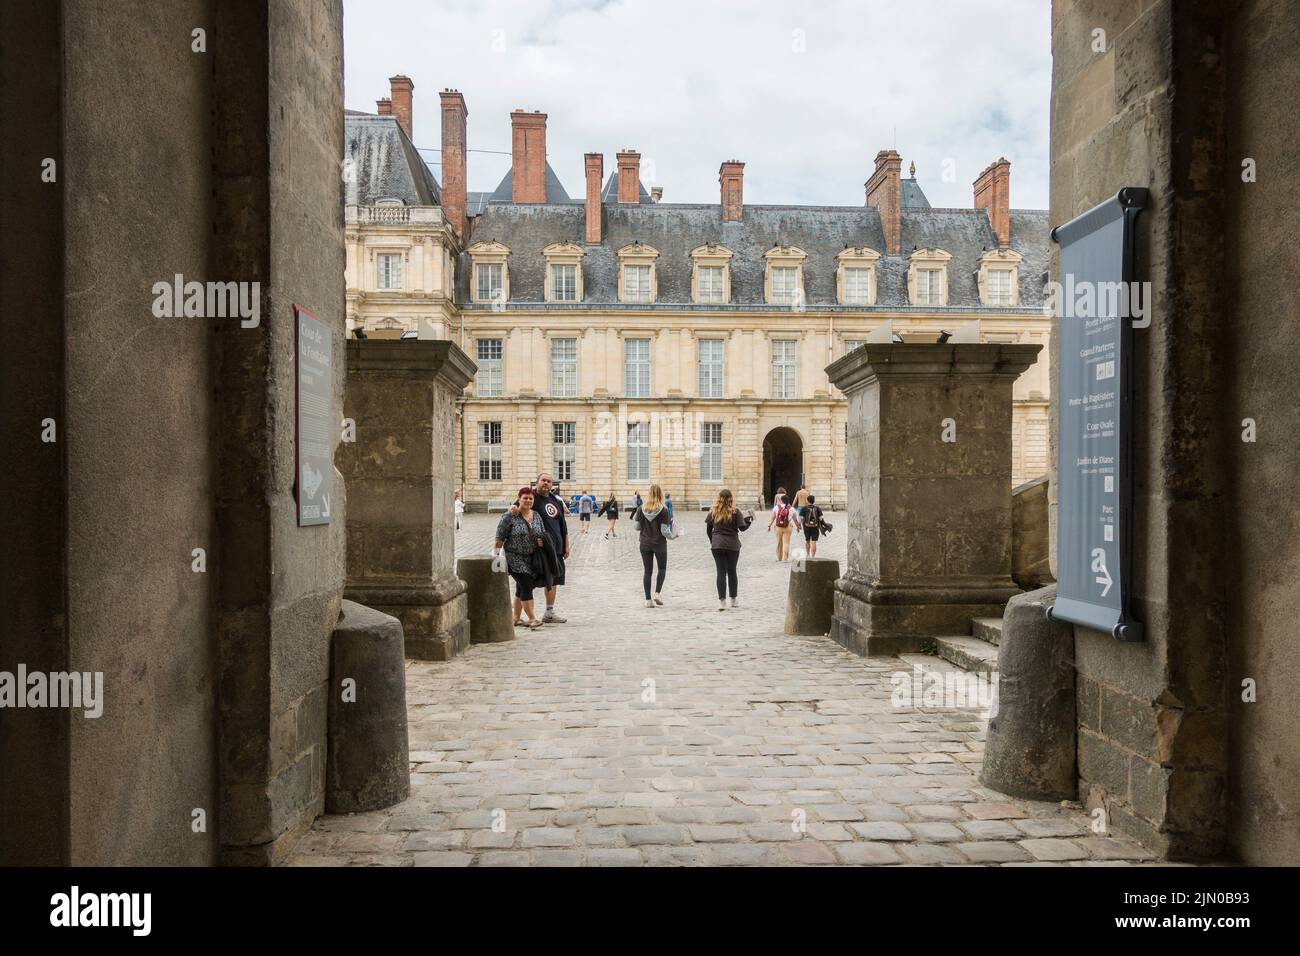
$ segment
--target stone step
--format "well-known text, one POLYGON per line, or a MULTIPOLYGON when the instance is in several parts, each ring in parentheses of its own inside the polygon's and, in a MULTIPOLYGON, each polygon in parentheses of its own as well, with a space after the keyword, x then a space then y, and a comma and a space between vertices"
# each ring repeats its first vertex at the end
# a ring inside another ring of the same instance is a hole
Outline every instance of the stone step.
POLYGON ((1002 631, 1002 618, 987 617, 985 618, 973 618, 971 624, 971 632, 974 637, 987 642, 995 646, 999 645, 1002 631))
POLYGON ((966 671, 983 672, 998 671, 998 651, 997 647, 981 639, 969 636, 936 637, 939 657, 956 665, 966 671))

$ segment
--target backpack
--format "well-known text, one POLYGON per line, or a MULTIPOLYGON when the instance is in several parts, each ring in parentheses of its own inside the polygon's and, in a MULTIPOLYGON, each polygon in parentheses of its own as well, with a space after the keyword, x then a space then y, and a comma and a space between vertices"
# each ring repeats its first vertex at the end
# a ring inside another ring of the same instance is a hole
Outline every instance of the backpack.
POLYGON ((782 507, 778 510, 775 524, 779 528, 784 528, 789 526, 790 522, 790 507, 787 505, 782 507))

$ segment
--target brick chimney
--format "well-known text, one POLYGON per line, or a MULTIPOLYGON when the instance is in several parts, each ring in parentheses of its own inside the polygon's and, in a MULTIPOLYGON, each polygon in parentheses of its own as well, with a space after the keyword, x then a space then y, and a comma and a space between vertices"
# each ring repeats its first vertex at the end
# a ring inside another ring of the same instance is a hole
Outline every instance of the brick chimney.
POLYGON ((517 110, 511 113, 512 129, 512 202, 517 203, 543 203, 547 202, 546 189, 546 128, 547 114, 517 110))
POLYGON ((390 98, 386 97, 376 100, 377 114, 381 116, 389 116, 393 115, 393 104, 390 98))
POLYGON ((640 184, 639 175, 639 169, 640 153, 627 148, 617 153, 618 173, 618 203, 638 203, 640 198, 639 189, 640 184))
POLYGON ((441 189, 444 214, 459 240, 464 242, 467 220, 467 162, 466 131, 467 109, 462 94, 453 88, 441 91, 441 146, 442 166, 441 189))
POLYGON ((730 160, 722 163, 719 170, 720 198, 723 221, 741 221, 743 213, 743 176, 744 162, 730 160))
POLYGON ((867 206, 878 208, 885 239, 887 256, 901 255, 901 156, 894 150, 882 150, 875 157, 875 170, 865 185, 867 206))
POLYGON ((602 211, 601 192, 603 177, 603 153, 586 153, 585 158, 586 203, 585 212, 585 242, 589 245, 599 245, 602 240, 602 211))
POLYGON ((1010 174, 1010 163, 1005 157, 1001 157, 988 166, 979 176, 974 183, 974 208, 986 210, 990 222, 997 237, 999 247, 1003 249, 1009 247, 1010 235, 1009 180, 1010 174))
POLYGON ((412 103, 413 83, 410 78, 400 74, 390 78, 390 95, 392 103, 392 113, 409 139, 413 140, 412 111, 412 103))

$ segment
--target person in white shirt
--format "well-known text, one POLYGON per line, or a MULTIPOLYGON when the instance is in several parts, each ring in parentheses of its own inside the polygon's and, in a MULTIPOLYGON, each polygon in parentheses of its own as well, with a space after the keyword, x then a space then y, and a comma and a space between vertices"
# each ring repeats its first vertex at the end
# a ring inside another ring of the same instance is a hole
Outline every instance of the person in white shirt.
POLYGON ((461 518, 465 511, 465 507, 461 492, 458 489, 454 494, 454 526, 457 531, 461 529, 461 518))

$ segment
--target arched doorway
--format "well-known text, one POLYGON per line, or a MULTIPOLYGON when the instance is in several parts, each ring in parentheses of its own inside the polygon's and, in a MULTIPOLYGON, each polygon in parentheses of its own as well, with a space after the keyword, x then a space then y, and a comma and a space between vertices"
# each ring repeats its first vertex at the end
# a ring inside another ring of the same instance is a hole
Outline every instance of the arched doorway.
POLYGON ((778 487, 785 487, 791 496, 803 485, 802 437, 793 429, 788 427, 776 427, 765 436, 763 443, 763 491, 766 502, 771 505, 778 487))

